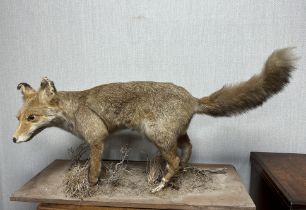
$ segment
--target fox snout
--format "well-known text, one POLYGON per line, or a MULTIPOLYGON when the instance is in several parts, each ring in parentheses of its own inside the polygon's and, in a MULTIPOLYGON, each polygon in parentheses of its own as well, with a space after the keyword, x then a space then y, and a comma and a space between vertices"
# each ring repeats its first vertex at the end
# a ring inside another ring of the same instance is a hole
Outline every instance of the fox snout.
POLYGON ((30 139, 32 135, 32 131, 30 131, 34 129, 30 128, 33 126, 25 126, 21 124, 20 123, 14 135, 13 136, 13 142, 16 143, 26 142, 26 141, 30 140, 30 139))
POLYGON ((23 138, 21 140, 16 138, 17 137, 13 137, 13 143, 17 143, 26 142, 30 140, 30 138, 27 139, 23 138))
POLYGON ((30 119, 29 120, 29 116, 27 119, 28 119, 27 121, 23 121, 23 120, 19 122, 19 125, 14 135, 13 136, 13 142, 16 143, 26 142, 32 139, 35 135, 39 133, 48 126, 49 122, 42 119, 38 119, 40 117, 34 117, 30 119), (37 122, 30 122, 32 119, 32 121, 36 120, 37 119, 37 122))

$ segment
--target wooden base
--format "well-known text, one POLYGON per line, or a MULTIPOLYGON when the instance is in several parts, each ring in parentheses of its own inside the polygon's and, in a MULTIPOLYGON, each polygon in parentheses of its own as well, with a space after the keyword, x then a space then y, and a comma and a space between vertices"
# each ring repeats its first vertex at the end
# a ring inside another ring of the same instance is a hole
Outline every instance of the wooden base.
MULTIPOLYGON (((42 203, 38 205, 37 210, 148 210, 150 209, 143 209, 129 208, 111 207, 106 207, 92 206, 74 205, 55 204, 52 204, 42 203)), ((153 210, 151 208, 150 210, 153 210)))
MULTIPOLYGON (((56 160, 17 191, 9 198, 12 201, 35 202, 40 204, 38 208, 40 210, 102 210, 109 209, 118 210, 153 209, 186 209, 221 210, 255 210, 255 206, 243 185, 234 167, 230 165, 218 164, 193 164, 198 167, 212 171, 221 168, 226 168, 226 174, 213 174, 211 183, 215 187, 199 192, 190 192, 178 193, 172 192, 166 196, 164 196, 143 192, 143 194, 137 196, 131 193, 120 194, 115 192, 111 195, 105 194, 98 194, 92 197, 80 199, 69 197, 64 193, 63 181, 66 171, 70 166, 70 161, 62 160, 56 160)), ((129 161, 129 168, 141 167, 145 172, 146 162, 137 162, 129 161)))

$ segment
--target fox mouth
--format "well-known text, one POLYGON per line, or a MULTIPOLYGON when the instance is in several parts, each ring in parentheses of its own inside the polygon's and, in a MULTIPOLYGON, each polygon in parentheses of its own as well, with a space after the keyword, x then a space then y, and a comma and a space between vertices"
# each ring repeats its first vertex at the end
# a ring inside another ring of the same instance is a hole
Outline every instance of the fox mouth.
POLYGON ((30 134, 30 136, 25 142, 29 141, 36 135, 46 128, 47 127, 40 127, 38 128, 30 134))

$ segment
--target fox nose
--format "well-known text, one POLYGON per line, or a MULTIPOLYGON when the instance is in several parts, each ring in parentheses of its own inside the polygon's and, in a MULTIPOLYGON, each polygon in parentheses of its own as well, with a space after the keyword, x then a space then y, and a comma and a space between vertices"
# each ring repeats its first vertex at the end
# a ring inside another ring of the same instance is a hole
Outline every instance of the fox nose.
POLYGON ((13 142, 16 143, 17 141, 17 140, 14 136, 13 138, 13 142))

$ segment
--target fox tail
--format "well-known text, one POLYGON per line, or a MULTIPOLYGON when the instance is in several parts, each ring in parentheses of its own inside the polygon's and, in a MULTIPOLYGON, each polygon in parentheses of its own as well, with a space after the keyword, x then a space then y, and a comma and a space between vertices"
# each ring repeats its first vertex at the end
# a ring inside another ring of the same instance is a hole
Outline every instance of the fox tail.
POLYGON ((295 69, 295 62, 297 59, 292 52, 292 48, 285 48, 274 51, 268 58, 261 73, 252 77, 248 80, 237 84, 224 86, 217 91, 206 97, 199 99, 199 104, 197 108, 197 113, 201 113, 216 117, 223 116, 230 116, 240 114, 263 104, 268 99, 282 90, 289 82, 292 73, 295 69))

